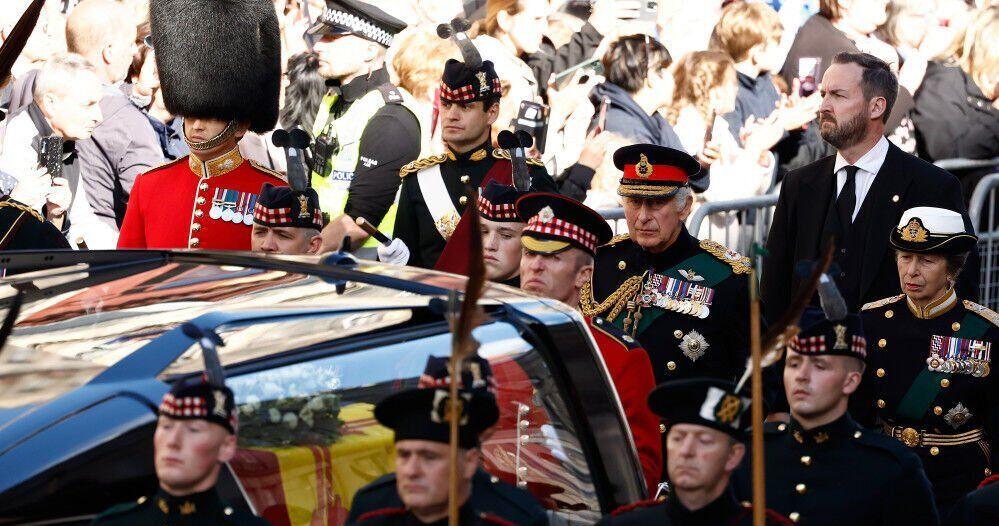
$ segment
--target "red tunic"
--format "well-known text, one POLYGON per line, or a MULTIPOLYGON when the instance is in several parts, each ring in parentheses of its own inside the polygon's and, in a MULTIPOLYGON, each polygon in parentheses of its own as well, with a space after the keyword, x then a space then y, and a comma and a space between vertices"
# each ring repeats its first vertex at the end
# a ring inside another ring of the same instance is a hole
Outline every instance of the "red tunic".
POLYGON ((656 385, 651 363, 647 353, 634 339, 613 325, 599 318, 586 317, 587 324, 596 342, 614 384, 632 434, 650 495, 654 495, 662 475, 662 443, 659 418, 648 408, 647 399, 649 394, 656 385))
POLYGON ((137 177, 133 187, 119 237, 118 248, 153 249, 190 248, 226 250, 249 250, 254 204, 264 182, 280 186, 286 185, 281 174, 261 167, 241 157, 237 148, 217 158, 203 163, 191 155, 151 170, 137 177))

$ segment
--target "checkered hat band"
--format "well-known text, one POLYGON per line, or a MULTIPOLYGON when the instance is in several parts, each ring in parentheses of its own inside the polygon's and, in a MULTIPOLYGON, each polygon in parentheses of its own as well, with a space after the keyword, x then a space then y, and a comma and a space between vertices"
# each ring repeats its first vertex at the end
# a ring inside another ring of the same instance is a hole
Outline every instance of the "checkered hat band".
MULTIPOLYGON (((452 89, 447 84, 442 81, 440 87, 440 99, 448 101, 455 101, 459 102, 466 101, 475 101, 479 95, 478 90, 471 84, 452 89)), ((501 84, 499 78, 493 78, 491 84, 491 89, 489 94, 499 96, 502 94, 501 84)))
MULTIPOLYGON (((820 354, 827 353, 826 336, 812 336, 803 338, 796 337, 791 341, 790 348, 794 351, 800 354, 820 354)), ((863 337, 856 335, 852 335, 849 350, 852 355, 866 358, 867 354, 866 345, 866 341, 863 337)))
POLYGON ((329 25, 336 25, 348 28, 354 33, 374 41, 387 47, 390 47, 393 41, 393 35, 375 25, 369 21, 347 12, 330 9, 326 9, 322 16, 322 21, 329 25))
POLYGON ((200 397, 185 397, 177 398, 168 392, 164 397, 159 408, 160 413, 168 416, 185 417, 205 418, 209 416, 207 404, 206 400, 200 397))
POLYGON ((477 200, 479 213, 488 219, 498 220, 505 219, 518 219, 516 211, 515 204, 507 203, 495 205, 480 195, 477 200))
MULTIPOLYGON (((254 207, 254 220, 262 224, 277 225, 293 224, 297 222, 297 218, 292 216, 292 210, 290 207, 280 208, 269 208, 263 205, 258 201, 254 207)), ((319 230, 323 230, 323 220, 321 210, 313 210, 311 220, 312 226, 319 230)))
POLYGON ((533 232, 561 237, 570 240, 576 241, 594 253, 597 245, 597 235, 583 229, 576 225, 554 217, 551 221, 547 222, 542 221, 539 216, 535 216, 530 219, 524 231, 525 232, 533 232))

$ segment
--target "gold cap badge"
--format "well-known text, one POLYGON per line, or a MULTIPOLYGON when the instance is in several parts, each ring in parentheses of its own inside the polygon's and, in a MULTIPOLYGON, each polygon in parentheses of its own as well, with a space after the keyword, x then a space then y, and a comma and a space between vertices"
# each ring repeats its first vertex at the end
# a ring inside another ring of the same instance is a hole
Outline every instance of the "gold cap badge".
POLYGON ((653 169, 652 165, 649 162, 645 154, 640 154, 640 158, 639 162, 636 166, 636 172, 641 178, 646 179, 652 175, 653 169))
POLYGON ((919 243, 926 242, 928 238, 929 233, 923 226, 920 219, 913 217, 901 231, 901 236, 904 241, 919 243))

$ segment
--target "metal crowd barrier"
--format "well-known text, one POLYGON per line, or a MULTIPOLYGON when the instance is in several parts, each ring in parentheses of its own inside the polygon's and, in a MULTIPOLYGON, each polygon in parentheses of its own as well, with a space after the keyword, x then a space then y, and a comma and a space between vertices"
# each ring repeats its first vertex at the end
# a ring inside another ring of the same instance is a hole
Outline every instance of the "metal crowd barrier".
POLYGON ((997 226, 996 193, 999 188, 999 173, 986 176, 980 180, 974 190, 969 203, 969 215, 979 237, 979 251, 981 259, 980 288, 979 299, 982 304, 994 310, 999 309, 999 224, 997 226))

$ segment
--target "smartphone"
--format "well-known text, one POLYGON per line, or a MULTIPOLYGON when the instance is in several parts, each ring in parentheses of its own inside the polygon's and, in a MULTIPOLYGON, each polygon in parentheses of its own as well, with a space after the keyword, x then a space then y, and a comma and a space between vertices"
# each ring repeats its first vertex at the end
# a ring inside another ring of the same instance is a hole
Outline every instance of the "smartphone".
POLYGON ((38 161, 40 166, 44 167, 52 179, 62 177, 63 163, 63 138, 56 136, 48 136, 40 139, 40 145, 38 157, 38 161))
POLYGON ((591 71, 598 76, 604 74, 602 62, 597 58, 592 58, 579 63, 555 74, 552 83, 559 89, 564 88, 575 72, 581 69, 586 69, 591 71))
POLYGON ((548 124, 548 119, 547 106, 531 101, 521 101, 518 113, 514 123, 514 132, 522 130, 531 134, 535 141, 535 146, 539 152, 543 153, 545 148, 545 141, 548 124))
POLYGON ((822 61, 821 57, 800 57, 798 61, 798 72, 797 77, 799 81, 799 96, 806 97, 817 91, 821 73, 821 65, 822 61))

